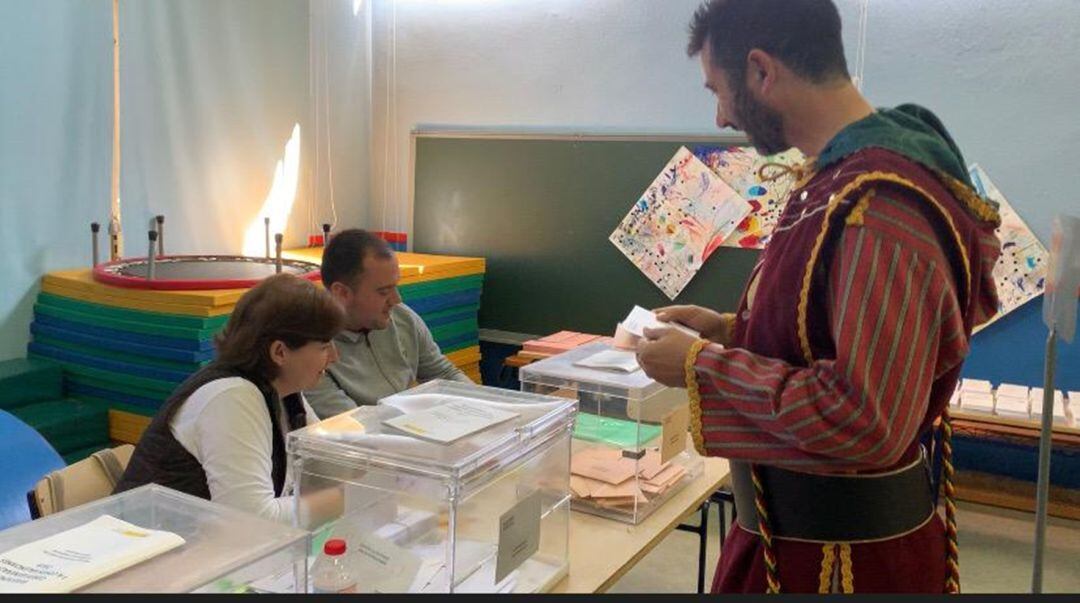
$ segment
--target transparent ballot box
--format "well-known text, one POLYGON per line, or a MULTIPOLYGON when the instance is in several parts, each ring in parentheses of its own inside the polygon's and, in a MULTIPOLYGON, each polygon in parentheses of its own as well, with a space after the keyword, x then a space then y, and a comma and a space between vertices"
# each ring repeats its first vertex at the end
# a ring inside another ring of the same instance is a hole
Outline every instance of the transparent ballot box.
POLYGON ((577 401, 440 380, 436 380, 290 433, 287 449, 297 489, 297 518, 303 528, 313 531, 313 555, 319 556, 329 538, 345 540, 344 564, 355 581, 355 593, 544 592, 566 575, 568 558, 570 441, 577 401))
POLYGON ((688 443, 689 403, 685 390, 667 387, 649 378, 637 365, 633 353, 620 351, 603 342, 590 344, 522 367, 518 374, 523 391, 579 399, 579 410, 573 436, 571 468, 571 487, 573 508, 634 524, 638 523, 701 473, 703 462, 688 443))
MULTIPOLYGON (((286 524, 278 523, 157 485, 150 484, 13 527, 0 533, 0 554, 9 554, 12 550, 86 525, 107 515, 142 529, 171 532, 184 540, 182 544, 78 588, 78 593, 217 593, 302 592, 298 586, 306 583, 307 552, 310 548, 310 534, 286 524)), ((84 542, 76 542, 74 548, 52 547, 72 557, 86 554, 81 548, 93 549, 84 542)))

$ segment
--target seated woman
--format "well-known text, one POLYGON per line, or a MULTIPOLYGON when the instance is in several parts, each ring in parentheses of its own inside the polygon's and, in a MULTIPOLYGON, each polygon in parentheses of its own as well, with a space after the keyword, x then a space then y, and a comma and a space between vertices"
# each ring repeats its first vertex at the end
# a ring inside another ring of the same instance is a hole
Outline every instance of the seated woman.
POLYGON ((343 310, 324 289, 295 276, 282 274, 267 278, 240 298, 229 320, 216 339, 217 359, 184 381, 162 406, 142 437, 115 491, 119 492, 152 482, 282 522, 293 523, 294 513, 284 435, 318 419, 299 392, 315 386, 327 367, 338 358, 332 339, 344 326, 343 310))

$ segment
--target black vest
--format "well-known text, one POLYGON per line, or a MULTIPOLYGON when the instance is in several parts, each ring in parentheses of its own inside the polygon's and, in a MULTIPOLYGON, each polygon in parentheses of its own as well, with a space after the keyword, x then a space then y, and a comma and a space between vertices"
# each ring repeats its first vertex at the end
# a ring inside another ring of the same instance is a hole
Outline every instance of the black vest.
POLYGON ((299 393, 280 399, 270 383, 214 362, 186 379, 162 406, 142 436, 123 475, 114 489, 114 494, 150 483, 154 483, 209 500, 210 494, 205 472, 200 462, 177 441, 169 427, 171 419, 193 393, 202 386, 215 380, 241 376, 255 384, 263 395, 271 421, 272 447, 272 478, 275 496, 281 496, 286 474, 285 444, 279 420, 279 410, 283 403, 290 431, 306 425, 306 416, 299 393))

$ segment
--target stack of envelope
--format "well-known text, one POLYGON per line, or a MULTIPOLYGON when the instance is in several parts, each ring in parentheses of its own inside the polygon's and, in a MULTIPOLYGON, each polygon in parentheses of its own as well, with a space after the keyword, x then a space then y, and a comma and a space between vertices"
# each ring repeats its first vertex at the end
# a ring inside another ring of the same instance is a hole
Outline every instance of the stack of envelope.
POLYGON ((575 499, 584 499, 602 507, 618 509, 632 508, 636 504, 643 504, 666 493, 684 477, 686 470, 682 465, 669 462, 661 464, 659 451, 651 449, 638 461, 623 456, 621 449, 589 448, 574 454, 571 460, 571 489, 575 499))

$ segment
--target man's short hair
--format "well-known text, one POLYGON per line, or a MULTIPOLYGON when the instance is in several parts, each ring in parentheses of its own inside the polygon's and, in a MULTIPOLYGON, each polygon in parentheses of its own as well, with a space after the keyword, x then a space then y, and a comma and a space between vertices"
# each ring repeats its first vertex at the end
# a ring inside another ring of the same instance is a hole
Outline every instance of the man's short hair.
POLYGON ((321 278, 324 286, 328 288, 335 282, 340 282, 352 288, 358 284, 363 272, 363 262, 368 257, 387 259, 393 258, 393 251, 385 240, 374 234, 362 229, 347 229, 334 235, 324 250, 321 268, 321 278))
POLYGON ((838 78, 850 79, 843 47, 840 16, 832 0, 707 0, 697 9, 690 23, 690 38, 687 51, 690 56, 698 55, 709 41, 711 62, 726 71, 733 84, 738 85, 745 81, 747 54, 757 48, 777 58, 796 74, 815 83, 822 83, 838 78))

